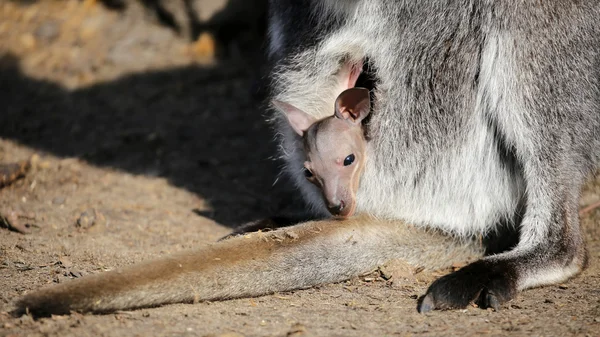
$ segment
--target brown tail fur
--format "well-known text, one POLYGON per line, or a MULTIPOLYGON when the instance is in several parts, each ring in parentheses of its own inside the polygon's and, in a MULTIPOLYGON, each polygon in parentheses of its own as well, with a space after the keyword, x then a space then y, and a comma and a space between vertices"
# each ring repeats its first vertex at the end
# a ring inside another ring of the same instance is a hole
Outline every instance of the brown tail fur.
POLYGON ((371 270, 391 259, 400 258, 412 264, 430 269, 445 267, 456 261, 463 261, 475 255, 481 256, 481 250, 472 243, 460 243, 449 237, 410 226, 398 221, 387 221, 361 216, 342 221, 330 220, 311 222, 266 233, 259 232, 236 237, 211 245, 203 249, 137 265, 131 267, 99 274, 48 287, 26 295, 17 302, 16 314, 30 313, 35 316, 70 313, 70 311, 103 313, 120 310, 156 306, 170 303, 195 302, 203 300, 219 300, 260 295, 302 288, 324 283, 341 281, 371 270))

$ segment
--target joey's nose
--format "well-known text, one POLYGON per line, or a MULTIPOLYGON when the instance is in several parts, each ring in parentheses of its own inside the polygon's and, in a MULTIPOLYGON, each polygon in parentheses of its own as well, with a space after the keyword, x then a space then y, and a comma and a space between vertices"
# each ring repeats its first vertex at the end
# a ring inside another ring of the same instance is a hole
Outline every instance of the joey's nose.
POLYGON ((337 204, 329 204, 328 208, 331 214, 336 214, 336 215, 341 213, 345 207, 345 204, 343 200, 342 200, 337 204))

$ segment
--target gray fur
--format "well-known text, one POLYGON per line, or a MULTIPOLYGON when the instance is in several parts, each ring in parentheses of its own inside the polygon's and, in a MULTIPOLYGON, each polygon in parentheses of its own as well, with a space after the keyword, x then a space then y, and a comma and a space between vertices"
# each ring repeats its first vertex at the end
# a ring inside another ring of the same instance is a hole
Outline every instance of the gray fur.
MULTIPOLYGON (((440 229, 466 237, 494 231, 499 224, 516 219, 521 235, 519 243, 513 251, 487 258, 490 264, 503 264, 516 270, 518 289, 565 280, 580 271, 585 263, 585 251, 577 214, 579 191, 586 177, 597 166, 600 153, 600 27, 600 3, 594 0, 501 2, 497 1, 392 1, 377 0, 345 1, 333 10, 333 1, 311 1, 313 8, 327 8, 314 28, 318 43, 287 51, 274 74, 274 98, 288 102, 320 118, 327 114, 332 100, 331 82, 337 66, 344 58, 369 59, 378 73, 374 111, 367 127, 370 138, 367 163, 358 193, 358 212, 440 229), (519 205, 525 202, 525 212, 521 213, 519 205)), ((291 132, 282 117, 275 112, 273 119, 281 139, 281 155, 287 164, 286 168, 317 215, 324 214, 321 197, 301 175, 303 155, 296 135, 291 132)), ((292 40, 294 36, 279 37, 292 40)))

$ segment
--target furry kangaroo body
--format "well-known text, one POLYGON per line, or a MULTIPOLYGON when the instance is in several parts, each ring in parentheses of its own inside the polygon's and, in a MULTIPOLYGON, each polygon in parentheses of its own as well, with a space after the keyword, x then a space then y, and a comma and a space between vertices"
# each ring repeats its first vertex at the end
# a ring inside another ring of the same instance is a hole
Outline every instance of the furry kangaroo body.
MULTIPOLYGON (((327 114, 327 102, 332 99, 331 76, 345 59, 367 59, 376 76, 374 108, 367 128, 370 139, 367 149, 367 161, 358 191, 356 212, 374 215, 379 218, 401 219, 419 226, 438 228, 462 236, 491 232, 507 222, 519 230, 519 242, 507 252, 487 257, 434 282, 418 307, 422 312, 437 308, 460 308, 475 300, 483 307, 498 305, 514 297, 518 290, 564 280, 580 272, 586 263, 586 254, 580 229, 577 208, 581 184, 598 164, 600 145, 600 27, 595 21, 600 13, 598 1, 561 1, 505 3, 486 1, 370 1, 312 1, 311 21, 300 29, 282 24, 311 10, 292 1, 279 1, 272 16, 270 53, 276 63, 274 96, 320 118, 327 114)), ((328 213, 318 188, 306 182, 302 174, 304 157, 300 142, 283 117, 275 113, 274 120, 282 136, 282 157, 287 163, 287 169, 318 217, 328 213)))
MULTIPOLYGON (((424 231, 431 227, 462 237, 499 232, 508 224, 519 232, 518 242, 502 253, 488 256, 434 282, 418 305, 419 311, 465 307, 473 300, 483 307, 496 307, 514 297, 522 289, 561 281, 578 274, 587 263, 577 210, 580 189, 585 177, 597 167, 600 154, 600 18, 600 4, 596 0, 499 2, 484 1, 282 0, 271 2, 269 54, 275 64, 271 97, 306 112, 318 120, 331 115, 331 104, 340 93, 339 75, 344 64, 365 61, 375 77, 373 109, 364 127, 369 137, 365 151, 367 156, 357 190, 355 212, 364 216, 305 223, 273 232, 264 240, 254 233, 248 241, 241 237, 219 243, 212 248, 116 272, 103 273, 28 294, 18 302, 17 312, 28 310, 35 314, 62 313, 72 310, 99 312, 184 301, 250 296, 344 279, 396 256, 421 265, 433 257, 470 250, 448 238, 424 231), (229 281, 218 277, 220 270, 227 270, 229 281), (270 275, 255 280, 255 272, 270 275)), ((310 205, 312 217, 330 217, 322 190, 307 180, 304 172, 307 159, 302 139, 290 124, 287 115, 277 110, 272 117, 280 138, 286 170, 310 205)))

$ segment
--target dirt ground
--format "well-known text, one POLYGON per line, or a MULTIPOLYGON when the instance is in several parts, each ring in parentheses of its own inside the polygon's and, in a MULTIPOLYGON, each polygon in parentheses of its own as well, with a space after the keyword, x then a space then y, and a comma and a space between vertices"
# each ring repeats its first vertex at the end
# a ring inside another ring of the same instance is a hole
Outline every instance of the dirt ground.
MULTIPOLYGON (((390 335, 449 336, 600 336, 600 208, 581 215, 590 254, 590 266, 580 277, 560 285, 525 291, 497 312, 470 307, 464 310, 417 314, 416 296, 423 294, 434 276, 419 272, 409 278, 385 280, 373 273, 341 283, 256 298, 175 305, 112 314, 56 316, 35 321, 28 317, 10 318, 13 301, 25 292, 52 283, 61 282, 214 242, 240 224, 301 206, 286 189, 284 180, 275 181, 279 165, 271 157, 275 152, 272 136, 263 118, 261 104, 261 38, 243 27, 231 34, 205 34, 200 30, 178 34, 176 25, 165 24, 164 15, 133 0, 111 9, 96 1, 6 1, 0 1, 0 165, 29 160, 31 166, 21 179, 0 189, 0 214, 28 229, 28 235, 0 227, 0 336, 383 336, 390 335)), ((582 208, 600 201, 600 177, 586 186, 581 203, 582 208)))

